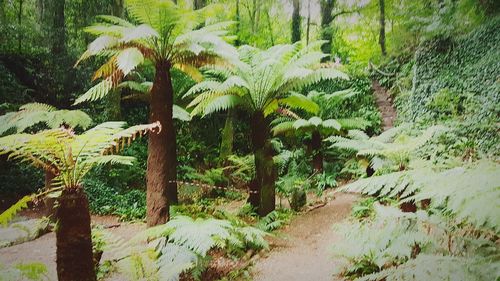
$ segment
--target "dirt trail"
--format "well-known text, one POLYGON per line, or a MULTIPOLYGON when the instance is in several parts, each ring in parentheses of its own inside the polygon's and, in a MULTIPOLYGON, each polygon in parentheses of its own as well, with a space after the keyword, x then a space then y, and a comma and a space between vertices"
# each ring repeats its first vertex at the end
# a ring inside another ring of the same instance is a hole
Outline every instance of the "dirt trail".
POLYGON ((341 238, 334 231, 332 227, 334 223, 338 223, 349 216, 353 204, 359 196, 348 194, 338 194, 335 198, 323 207, 314 210, 304 215, 299 216, 291 222, 290 226, 283 231, 282 230, 283 238, 279 238, 274 241, 275 247, 267 256, 258 260, 253 268, 253 272, 254 280, 259 281, 310 281, 334 280, 333 273, 338 261, 332 258, 331 247, 336 243, 341 242, 341 238))
MULTIPOLYGON (((0 265, 8 266, 21 263, 29 263, 38 262, 46 265, 48 271, 47 274, 47 280, 57 280, 56 263, 56 237, 53 231, 34 240, 9 247, 4 248, 0 248, 0 265)), ((116 217, 106 216, 93 216, 92 219, 93 224, 100 225, 107 227, 112 226, 107 230, 117 237, 127 240, 130 239, 135 234, 145 229, 145 224, 141 223, 119 223, 116 217)), ((107 258, 106 254, 104 254, 101 260, 106 260, 107 258)))
POLYGON ((378 81, 374 80, 372 82, 372 87, 374 91, 375 98, 377 106, 382 116, 382 126, 383 132, 393 127, 394 121, 396 118, 397 114, 392 102, 392 98, 386 89, 381 86, 378 81))

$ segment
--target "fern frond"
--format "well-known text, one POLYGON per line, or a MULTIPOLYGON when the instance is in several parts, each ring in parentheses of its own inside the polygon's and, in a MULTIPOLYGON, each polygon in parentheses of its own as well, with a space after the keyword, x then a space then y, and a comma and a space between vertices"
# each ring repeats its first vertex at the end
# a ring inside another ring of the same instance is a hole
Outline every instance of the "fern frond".
POLYGON ((22 198, 17 202, 6 210, 0 214, 0 225, 6 226, 13 218, 16 214, 18 212, 22 210, 23 209, 28 207, 28 202, 32 201, 32 197, 30 196, 25 196, 22 198))
POLYGON ((113 81, 110 79, 105 79, 100 82, 87 91, 86 93, 79 97, 75 100, 74 105, 80 104, 80 103, 88 101, 95 101, 101 99, 108 94, 113 87, 113 81))

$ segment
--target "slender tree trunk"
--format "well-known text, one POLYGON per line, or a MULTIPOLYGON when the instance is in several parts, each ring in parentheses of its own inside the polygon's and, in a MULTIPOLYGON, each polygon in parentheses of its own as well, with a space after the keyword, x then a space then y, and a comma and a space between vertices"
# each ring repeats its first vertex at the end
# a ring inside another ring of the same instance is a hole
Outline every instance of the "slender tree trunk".
POLYGON ((90 221, 90 216, 87 197, 81 187, 76 189, 64 190, 58 201, 59 205, 56 212, 56 216, 58 220, 56 233, 57 257, 57 273, 59 281, 96 281, 95 266, 93 260, 90 221))
POLYGON ((297 42, 301 40, 301 29, 300 4, 300 0, 293 0, 293 12, 292 16, 291 33, 291 42, 293 43, 297 42))
POLYGON ((236 29, 235 34, 237 37, 235 41, 235 45, 238 46, 241 44, 240 35, 240 0, 236 0, 236 9, 235 13, 236 29))
POLYGON ((386 54, 385 35, 385 0, 379 0, 380 16, 380 26, 379 43, 381 48, 381 52, 383 56, 386 56, 387 52, 386 54))
MULTIPOLYGON (((18 20, 18 24, 20 28, 22 23, 23 3, 25 1, 21 0, 20 0, 19 3, 18 20)), ((18 51, 21 52, 22 44, 22 36, 23 32, 19 32, 18 37, 18 51)))
POLYGON ((264 216, 275 210, 275 182, 277 175, 276 167, 274 166, 273 157, 273 152, 269 136, 270 136, 270 128, 269 121, 264 116, 262 112, 255 112, 252 117, 252 142, 255 161, 255 167, 256 171, 255 176, 250 185, 250 194, 249 201, 252 206, 256 207, 259 215, 264 216))
POLYGON ((197 10, 201 9, 206 6, 206 0, 194 0, 193 2, 193 6, 194 10, 197 10))
POLYGON ((149 134, 148 149, 147 182, 147 226, 153 226, 165 223, 169 218, 169 204, 177 204, 176 161, 176 134, 172 116, 173 98, 173 91, 170 72, 171 65, 167 62, 158 62, 156 65, 156 70, 154 82, 151 93, 150 116, 150 122, 160 121, 162 128, 159 134, 149 134))
POLYGON ((234 111, 232 110, 228 110, 226 118, 224 127, 222 133, 222 137, 220 149, 220 153, 219 157, 223 165, 227 162, 227 157, 232 154, 233 149, 234 131, 234 111))
POLYGON ((112 15, 118 17, 123 18, 125 17, 124 0, 113 0, 112 6, 111 9, 111 13, 112 15))
MULTIPOLYGON (((45 197, 43 201, 44 201, 45 212, 45 216, 50 217, 53 221, 55 218, 55 211, 56 211, 55 207, 55 203, 56 199, 55 198, 45 197)), ((52 182, 53 180, 56 176, 53 172, 49 170, 45 170, 45 189, 48 190, 51 188, 52 182)))
POLYGON ((310 40, 310 33, 311 15, 311 0, 308 0, 308 13, 306 29, 306 45, 308 45, 310 40))
MULTIPOLYGON (((326 41, 326 43, 322 45, 321 49, 323 53, 330 55, 332 51, 333 31, 332 23, 333 19, 332 13, 334 6, 334 0, 320 0, 321 12, 322 16, 321 21, 321 39, 326 41)), ((327 57, 322 59, 322 63, 327 61, 331 58, 327 57)))
POLYGON ((321 148, 322 141, 320 133, 317 129, 312 132, 312 137, 311 142, 313 157, 313 168, 314 172, 319 173, 323 172, 323 154, 321 148))
POLYGON ((65 8, 65 0, 52 0, 53 9, 51 12, 54 14, 52 15, 53 23, 51 33, 51 50, 52 54, 56 56, 60 56, 61 54, 65 53, 65 44, 66 40, 65 31, 65 16, 64 12, 65 8))
POLYGON ((270 34, 271 46, 274 46, 275 42, 274 44, 274 36, 271 22, 269 14, 269 11, 267 11, 265 12, 266 16, 268 29, 270 34))

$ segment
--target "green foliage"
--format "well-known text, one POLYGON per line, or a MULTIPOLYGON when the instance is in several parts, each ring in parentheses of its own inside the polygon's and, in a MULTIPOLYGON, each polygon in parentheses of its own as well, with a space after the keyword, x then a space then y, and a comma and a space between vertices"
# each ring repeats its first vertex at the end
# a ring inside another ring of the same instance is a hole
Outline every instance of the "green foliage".
POLYGON ((132 190, 122 191, 112 187, 110 187, 102 183, 96 183, 88 181, 85 181, 85 189, 89 199, 89 208, 93 214, 106 215, 116 215, 120 217, 120 220, 128 221, 133 220, 141 220, 145 218, 146 212, 146 195, 144 190, 132 190))
POLYGON ((24 196, 24 197, 20 199, 17 203, 14 204, 2 213, 0 215, 0 224, 4 226, 7 225, 8 222, 12 220, 12 219, 16 214, 18 212, 23 209, 28 207, 27 203, 32 201, 32 197, 30 196, 24 196))
POLYGON ((129 21, 112 16, 102 16, 98 18, 100 22, 86 28, 86 32, 98 36, 88 47, 76 64, 93 56, 103 57, 108 60, 94 73, 94 80, 101 78, 103 79, 76 100, 74 104, 101 99, 109 93, 111 89, 119 86, 122 79, 128 75, 144 62, 149 61, 156 65, 167 63, 173 67, 186 73, 196 80, 202 76, 196 67, 208 64, 219 64, 235 55, 235 49, 222 39, 232 22, 225 22, 213 23, 209 19, 214 17, 216 10, 212 5, 199 10, 193 10, 184 3, 176 3, 169 1, 152 1, 144 2, 131 0, 126 2, 126 7, 131 17, 140 24, 135 25, 129 21))
POLYGON ((197 280, 207 265, 212 250, 223 250, 226 254, 244 252, 245 249, 252 248, 259 249, 269 247, 264 239, 266 233, 261 230, 247 225, 241 221, 231 221, 212 218, 199 218, 195 219, 185 216, 176 216, 164 225, 160 225, 146 230, 135 237, 125 245, 119 254, 123 258, 118 258, 118 269, 127 271, 134 280, 145 278, 149 280, 179 280, 180 275, 185 272, 193 276, 197 280), (146 250, 133 246, 142 241, 150 241, 146 250))
POLYGON ((43 123, 50 128, 56 128, 64 124, 72 128, 80 127, 84 129, 88 128, 92 121, 87 114, 79 110, 59 110, 49 105, 38 103, 32 103, 21 106, 18 112, 11 112, 4 115, 0 116, 0 135, 2 135, 6 132, 12 129, 18 133, 23 131, 39 123, 43 123))
POLYGON ((209 68, 207 75, 217 78, 210 78, 197 84, 187 92, 186 96, 197 95, 188 106, 194 107, 192 114, 200 113, 204 115, 230 108, 237 105, 250 112, 262 112, 266 116, 276 112, 280 108, 299 108, 313 112, 317 110, 317 106, 302 95, 289 93, 320 81, 338 78, 348 79, 344 73, 334 68, 318 68, 320 61, 325 55, 320 52, 319 47, 324 43, 319 41, 306 46, 300 42, 290 45, 279 45, 263 50, 248 46, 243 46, 238 49, 239 57, 231 63, 236 67, 227 69, 209 68), (231 99, 224 98, 229 95, 231 99))
POLYGON ((496 206, 488 203, 490 199, 500 195, 498 185, 500 181, 499 165, 488 161, 482 161, 463 167, 459 167, 442 171, 434 171, 428 168, 399 172, 360 180, 342 187, 342 191, 356 192, 383 197, 401 198, 405 201, 413 201, 417 202, 430 198, 433 206, 443 208, 455 215, 458 220, 466 221, 478 228, 486 227, 498 231, 500 224, 497 214, 500 210, 496 206), (482 208, 487 205, 492 207, 482 208), (460 192, 464 190, 468 192, 460 192))
POLYGON ((332 147, 339 148, 356 152, 356 156, 365 158, 370 160, 370 164, 376 171, 384 165, 396 165, 396 169, 402 170, 408 165, 411 158, 413 157, 417 150, 437 135, 446 130, 446 128, 439 126, 432 126, 423 131, 418 131, 417 136, 412 136, 408 133, 401 133, 408 129, 408 123, 388 130, 378 136, 370 137, 363 132, 358 130, 351 130, 348 134, 349 138, 338 136, 332 136, 325 140, 333 142, 332 147), (390 162, 385 164, 385 160, 390 162))
POLYGON ((498 273, 498 266, 493 264, 499 259, 497 255, 498 247, 494 242, 494 235, 485 231, 478 235, 467 225, 457 225, 455 221, 438 210, 433 214, 428 214, 422 210, 415 213, 403 213, 394 207, 384 207, 375 204, 376 215, 373 221, 350 222, 354 225, 344 224, 338 225, 337 229, 346 237, 345 243, 335 245, 335 250, 338 255, 344 258, 346 263, 340 270, 341 274, 357 280, 423 280, 478 280, 493 280, 498 273))
POLYGON ((482 151, 496 153, 499 141, 498 134, 493 133, 497 127, 496 123, 498 114, 497 105, 500 101, 498 93, 500 92, 499 84, 495 77, 499 76, 499 69, 500 53, 495 46, 500 38, 499 26, 500 18, 496 17, 491 19, 468 34, 454 39, 446 37, 439 37, 423 42, 416 51, 413 72, 413 84, 411 90, 397 98, 398 114, 399 118, 404 121, 417 121, 427 123, 434 123, 438 121, 451 120, 455 132, 460 138, 465 137, 474 140, 482 151))
POLYGON ((38 280, 49 280, 47 268, 45 264, 39 263, 21 263, 13 265, 7 268, 0 264, 0 280, 3 281, 31 280, 37 281, 38 280))

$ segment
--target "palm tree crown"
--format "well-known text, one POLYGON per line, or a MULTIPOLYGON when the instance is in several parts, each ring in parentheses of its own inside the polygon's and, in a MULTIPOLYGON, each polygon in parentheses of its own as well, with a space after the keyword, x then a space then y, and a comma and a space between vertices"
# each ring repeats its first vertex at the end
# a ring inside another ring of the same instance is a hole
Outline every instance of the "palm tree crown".
POLYGON ((320 61, 325 56, 319 49, 324 42, 318 41, 305 46, 300 42, 290 45, 277 45, 266 50, 262 50, 249 46, 243 46, 239 48, 239 59, 232 62, 234 67, 212 67, 206 70, 208 79, 196 85, 188 91, 187 95, 200 94, 191 102, 190 106, 194 106, 193 114, 201 113, 207 114, 220 110, 224 110, 238 105, 250 111, 263 111, 265 116, 284 108, 298 108, 315 113, 319 110, 319 106, 303 95, 293 92, 322 80, 339 78, 347 80, 347 75, 335 68, 324 68, 320 61))
POLYGON ((168 67, 175 67, 197 79, 201 78, 198 67, 208 64, 220 64, 235 56, 235 49, 225 42, 226 30, 233 22, 224 22, 212 24, 206 24, 207 18, 213 14, 215 10, 214 6, 208 6, 203 9, 194 11, 180 4, 176 4, 170 0, 151 0, 147 1, 137 0, 127 0, 126 6, 132 18, 140 24, 136 25, 120 18, 107 15, 98 17, 100 22, 87 28, 87 32, 98 36, 88 47, 76 64, 93 56, 106 57, 108 61, 96 71, 93 78, 95 80, 100 78, 104 79, 77 99, 74 104, 102 98, 128 74, 147 60, 155 64, 164 64, 168 67))

